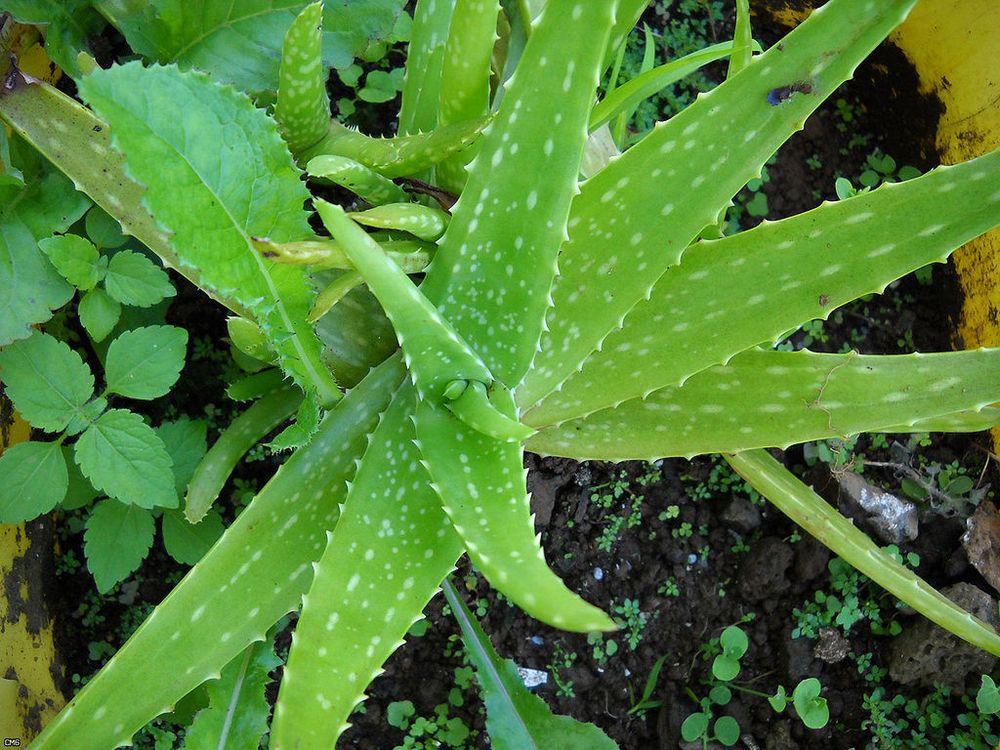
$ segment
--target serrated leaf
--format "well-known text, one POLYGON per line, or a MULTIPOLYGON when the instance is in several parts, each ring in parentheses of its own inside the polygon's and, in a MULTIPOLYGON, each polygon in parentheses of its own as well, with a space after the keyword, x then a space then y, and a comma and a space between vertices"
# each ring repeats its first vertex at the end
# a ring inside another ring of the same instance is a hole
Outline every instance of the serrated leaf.
POLYGON ((30 520, 50 511, 60 503, 66 495, 68 483, 68 474, 66 462, 57 442, 22 442, 7 448, 0 456, 0 477, 4 477, 0 485, 0 524, 15 524, 30 520))
POLYGON ((268 449, 278 451, 290 450, 306 445, 318 428, 321 412, 315 402, 310 399, 305 399, 298 408, 294 422, 287 427, 267 444, 268 449))
POLYGON ((665 269, 675 264, 702 229, 717 220, 719 210, 752 178, 757 177, 762 166, 836 87, 849 78, 860 61, 904 18, 917 0, 840 0, 808 18, 785 38, 737 74, 664 123, 582 185, 569 221, 569 240, 563 245, 545 333, 530 374, 518 389, 518 402, 527 407, 553 391, 620 325, 631 308, 644 298, 665 269), (797 93, 778 107, 768 103, 769 91, 800 80, 809 82, 810 93, 797 93), (624 217, 619 222, 609 223, 607 216, 624 217))
POLYGON ((149 307, 168 297, 173 297, 176 292, 166 273, 144 255, 130 250, 125 250, 116 253, 110 260, 104 282, 105 287, 109 295, 120 303, 140 307, 149 307))
POLYGON ((201 287, 241 301, 250 310, 279 353, 282 365, 307 391, 316 393, 325 406, 341 397, 332 376, 321 360, 319 339, 305 320, 313 300, 303 268, 276 265, 258 254, 249 239, 253 236, 268 237, 279 243, 312 237, 302 205, 309 196, 272 120, 237 91, 219 86, 200 73, 183 73, 174 68, 129 64, 90 74, 80 82, 81 93, 111 125, 116 146, 126 154, 129 174, 148 186, 144 200, 161 225, 172 232, 171 242, 182 264, 199 267, 201 287), (178 100, 186 103, 180 110, 171 105, 178 100))
POLYGON ((735 356, 727 365, 713 367, 693 376, 682 387, 657 390, 645 399, 635 399, 541 431, 528 441, 528 449, 544 454, 611 460, 648 459, 779 446, 870 431, 907 431, 906 424, 932 424, 939 416, 951 420, 956 412, 981 409, 1000 400, 1000 384, 995 376, 1000 363, 1000 348, 945 353, 885 356, 753 350, 735 356))
POLYGON ((5 0, 4 9, 12 14, 18 22, 44 26, 45 48, 48 55, 60 68, 76 78, 80 73, 76 60, 77 53, 87 50, 86 42, 88 37, 98 34, 107 23, 91 6, 90 0, 5 0))
POLYGON ((943 262, 954 249, 1000 223, 1000 149, 954 167, 942 167, 907 183, 893 184, 849 200, 830 203, 794 217, 758 227, 721 240, 696 243, 686 251, 679 266, 668 269, 652 288, 650 298, 636 304, 620 329, 612 333, 562 386, 525 415, 525 419, 548 425, 682 382, 690 375, 757 344, 770 343, 808 320, 827 317, 838 307, 861 296, 882 291, 888 283, 931 262, 943 262), (841 249, 833 257, 830 247, 841 249))
POLYGON ((84 550, 88 568, 94 577, 99 593, 107 593, 117 583, 121 581, 138 568, 152 545, 155 530, 153 518, 149 511, 134 505, 127 505, 110 498, 104 500, 94 507, 86 523, 85 542, 84 550))
POLYGON ((275 117, 284 138, 293 154, 313 145, 326 134, 330 120, 330 103, 326 88, 327 70, 322 63, 322 3, 313 3, 306 6, 291 24, 283 39, 275 117))
POLYGON ((527 44, 520 65, 522 72, 509 84, 494 120, 482 137, 479 153, 470 168, 467 186, 453 210, 452 219, 421 289, 481 357, 495 377, 512 388, 527 370, 536 351, 549 301, 548 293, 556 272, 556 258, 565 235, 571 201, 578 191, 578 174, 586 138, 586 125, 613 20, 614 3, 577 3, 572 0, 550 0, 527 44), (523 71, 551 65, 558 72, 533 77, 523 71), (546 173, 545 189, 539 189, 537 177, 540 169, 546 173), (483 278, 490 278, 493 294, 483 294, 483 278), (511 222, 512 211, 520 218, 511 222))
POLYGON ((0 350, 0 381, 5 382, 7 395, 24 418, 36 428, 56 432, 65 429, 93 395, 94 378, 89 368, 78 354, 65 343, 37 330, 29 339, 16 342, 0 350))
POLYGON ((188 335, 186 330, 173 326, 149 326, 125 332, 116 338, 109 346, 105 363, 105 376, 108 390, 130 398, 149 400, 166 394, 176 381, 184 364, 188 335))
POLYGON ((56 232, 63 232, 82 215, 89 203, 85 196, 75 191, 71 182, 19 139, 10 142, 12 160, 23 173, 25 184, 23 188, 14 184, 0 185, 0 346, 31 335, 31 326, 49 319, 53 310, 72 299, 73 289, 56 270, 38 248, 37 241, 56 232))
POLYGON ((578 721, 572 717, 554 714, 542 698, 527 690, 513 660, 500 658, 484 632, 450 582, 446 581, 443 587, 446 598, 461 628, 465 651, 474 666, 485 701, 487 713, 487 728, 492 746, 498 750, 617 750, 617 744, 595 725, 578 721))
POLYGON ((68 486, 65 496, 59 506, 65 510, 72 510, 86 506, 100 494, 83 475, 76 462, 72 447, 63 445, 61 449, 68 472, 68 486))
POLYGON ((92 747, 113 747, 126 744, 133 733, 206 680, 212 678, 247 645, 264 637, 267 629, 283 615, 298 606, 311 581, 311 565, 325 545, 327 529, 338 522, 338 505, 346 497, 346 483, 354 474, 354 457, 359 457, 389 396, 405 375, 399 358, 394 358, 349 393, 328 416, 310 445, 292 455, 219 541, 107 665, 72 699, 73 710, 54 717, 36 740, 37 750, 62 750, 75 744, 83 730, 92 747), (137 672, 161 676, 137 692, 132 678, 137 672), (293 508, 287 500, 298 492, 293 508))
POLYGON ((98 281, 98 251, 91 242, 84 238, 70 233, 41 240, 39 246, 62 276, 71 284, 82 291, 91 290, 98 281))
POLYGON ((196 524, 189 522, 180 511, 165 511, 161 517, 163 539, 166 550, 177 562, 188 565, 195 565, 219 538, 224 532, 223 521, 215 510, 208 512, 203 519, 196 524))
POLYGON ((102 288, 95 288, 86 293, 81 299, 78 306, 78 312, 81 323, 95 342, 101 342, 108 336, 118 323, 122 312, 121 304, 113 298, 102 288))
POLYGON ((107 399, 102 397, 98 397, 87 402, 70 421, 66 428, 66 433, 71 436, 81 433, 91 425, 104 411, 107 407, 107 399))
MULTIPOLYGON (((177 0, 155 0, 139 3, 122 0, 101 0, 95 4, 123 33, 133 49, 150 59, 165 63, 176 62, 184 69, 193 68, 204 70, 219 80, 232 83, 247 92, 273 91, 277 87, 280 56, 283 37, 296 15, 307 3, 302 0, 243 0, 236 4, 228 0, 210 0, 194 5, 177 0)), ((403 0, 336 0, 325 3, 323 45, 324 61, 327 66, 346 67, 372 43, 389 35, 402 8, 403 0)))
POLYGON ((160 424, 155 430, 163 442, 172 461, 176 488, 179 494, 183 493, 197 466, 207 451, 207 423, 202 420, 191 420, 185 416, 177 420, 160 424))
POLYGON ((120 409, 113 409, 106 412, 82 434, 76 444, 76 459, 82 471, 94 487, 123 502, 149 509, 158 506, 168 508, 177 507, 178 501, 170 456, 158 435, 135 413, 120 409))
POLYGON ((461 554, 462 546, 431 488, 413 442, 414 428, 410 418, 416 397, 413 386, 408 382, 398 389, 388 411, 382 416, 358 469, 343 510, 317 566, 313 585, 303 600, 303 606, 280 692, 271 734, 271 750, 287 750, 298 747, 331 747, 347 726, 347 718, 384 661, 393 652, 461 554))
POLYGON ((282 662, 275 654, 273 642, 268 640, 249 646, 222 670, 220 678, 207 683, 209 706, 198 713, 185 735, 183 750, 257 750, 263 734, 267 731, 270 706, 265 696, 265 689, 271 681, 269 673, 282 662))

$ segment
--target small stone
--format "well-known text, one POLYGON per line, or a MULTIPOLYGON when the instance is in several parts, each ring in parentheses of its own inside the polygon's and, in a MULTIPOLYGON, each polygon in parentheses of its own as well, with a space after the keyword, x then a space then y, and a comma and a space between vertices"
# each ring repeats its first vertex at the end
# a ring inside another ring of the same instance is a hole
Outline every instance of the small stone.
POLYGON ((734 497, 727 505, 720 514, 720 518, 725 524, 746 535, 760 527, 762 521, 760 510, 747 499, 740 497, 734 497))
MULTIPOLYGON (((992 672, 998 661, 997 657, 973 646, 925 619, 921 620, 904 627, 904 632, 892 641, 889 662, 889 677, 902 684, 932 687, 935 682, 943 683, 955 691, 965 691, 967 677, 992 672)), ((972 584, 962 582, 942 589, 942 593, 962 608, 983 620, 996 630, 1000 630, 1000 617, 997 612, 997 602, 993 597, 972 584)))
POLYGON ((604 576, 604 572, 602 568, 596 567, 593 572, 593 576, 595 580, 599 581, 603 580, 604 576))
POLYGON ((860 515, 866 519, 874 531, 885 543, 897 545, 915 539, 918 534, 918 511, 915 504, 884 491, 870 484, 860 475, 849 472, 837 475, 837 480, 842 490, 841 501, 848 506, 847 515, 860 515))
POLYGON ((983 501, 967 522, 967 530, 962 538, 962 543, 969 561, 990 585, 996 591, 1000 592, 1000 514, 993 502, 983 501))
POLYGON ((526 688, 531 689, 547 684, 548 680, 548 674, 544 670, 540 670, 518 666, 517 671, 522 681, 526 688))
POLYGON ((831 664, 837 663, 845 659, 850 649, 850 642, 835 628, 827 627, 820 630, 819 639, 813 650, 814 657, 831 664))

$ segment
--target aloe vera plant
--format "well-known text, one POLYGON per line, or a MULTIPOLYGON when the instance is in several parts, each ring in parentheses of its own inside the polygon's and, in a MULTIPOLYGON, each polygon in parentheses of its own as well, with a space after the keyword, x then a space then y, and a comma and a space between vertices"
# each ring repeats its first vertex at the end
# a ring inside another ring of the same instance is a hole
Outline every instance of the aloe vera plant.
POLYGON ((463 553, 511 600, 535 618, 571 631, 611 630, 611 618, 567 589, 546 565, 534 532, 521 460, 525 448, 544 454, 622 459, 725 453, 742 476, 833 550, 929 618, 985 649, 1000 655, 1000 636, 922 583, 787 473, 761 449, 865 431, 980 429, 998 423, 1000 350, 890 357, 775 352, 766 347, 782 333, 933 261, 1000 222, 1000 152, 732 236, 699 241, 732 197, 915 5, 918 0, 832 0, 775 47, 751 59, 744 37, 727 81, 581 182, 598 81, 623 34, 647 4, 638 0, 552 0, 517 4, 502 84, 491 87, 489 61, 496 40, 482 20, 502 12, 499 2, 418 2, 398 139, 373 139, 346 129, 327 114, 317 6, 306 7, 286 36, 275 121, 245 95, 200 73, 134 62, 83 75, 76 83, 91 112, 41 83, 16 76, 0 98, 0 117, 71 177, 76 185, 169 263, 258 328, 259 346, 327 414, 314 433, 120 651, 38 738, 34 748, 109 748, 126 742, 134 731, 226 666, 288 611, 302 607, 270 732, 272 749, 328 748, 336 742, 368 685, 463 553), (314 201, 333 240, 313 236, 301 205, 307 197, 292 155, 315 177, 347 186, 393 215, 390 233, 368 233, 337 205, 314 201), (400 210, 400 175, 461 190, 449 217, 415 199, 400 210), (435 220, 448 228, 413 266, 385 249, 411 226, 425 241, 435 220), (302 253, 334 270, 335 301, 317 312, 302 253), (379 337, 390 324, 400 351, 379 337))

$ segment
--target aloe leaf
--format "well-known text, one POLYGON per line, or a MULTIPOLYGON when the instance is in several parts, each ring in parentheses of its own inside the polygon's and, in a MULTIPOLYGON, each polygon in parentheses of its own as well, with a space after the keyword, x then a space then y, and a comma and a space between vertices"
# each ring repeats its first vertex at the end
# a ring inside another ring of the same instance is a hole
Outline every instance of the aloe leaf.
POLYGON ((392 390, 404 376, 401 364, 395 359, 376 371, 332 410, 309 445, 293 454, 216 544, 163 601, 109 663, 86 686, 36 739, 32 750, 103 750, 127 743, 134 732, 206 680, 217 678, 221 669, 250 644, 263 639, 268 628, 284 614, 296 607, 311 581, 311 563, 320 557, 327 529, 337 521, 339 504, 346 496, 345 481, 355 473, 353 458, 362 454, 368 437, 392 390), (139 673, 156 676, 137 692, 131 676, 139 673))
POLYGON ((320 142, 302 152, 299 160, 307 162, 321 155, 331 155, 347 157, 368 167, 388 178, 414 175, 423 171, 465 148, 475 141, 488 122, 488 117, 437 127, 432 131, 386 138, 369 137, 342 125, 335 120, 331 120, 328 132, 320 142))
POLYGON ((901 424, 882 427, 877 431, 887 433, 942 432, 977 432, 1000 427, 1000 408, 991 405, 980 410, 966 410, 901 424))
POLYGON ((477 355, 454 331, 437 310, 420 292, 409 279, 384 253, 377 243, 339 207, 316 198, 315 204, 324 224, 348 255, 353 265, 364 278, 369 287, 382 304, 398 336, 411 378, 421 399, 430 398, 437 402, 445 401, 447 388, 455 381, 477 381, 487 384, 494 382, 492 375, 477 355))
POLYGON ((324 155, 311 159, 306 166, 306 171, 312 178, 337 184, 353 192, 365 201, 375 206, 389 203, 400 203, 408 201, 408 196, 402 188, 372 169, 356 161, 342 156, 324 155))
MULTIPOLYGON (((421 453, 443 508, 463 541, 472 561, 494 587, 533 617, 561 629, 583 632, 616 629, 607 615, 569 590, 547 566, 535 531, 525 481, 522 446, 518 443, 493 439, 464 424, 447 411, 421 400, 414 419, 421 453)), ((509 393, 500 393, 508 402, 499 404, 501 410, 513 416, 514 406, 509 393)))
POLYGON ((581 194, 574 200, 569 226, 570 240, 563 246, 559 261, 560 271, 538 357, 517 394, 518 403, 528 408, 557 387, 623 322, 630 309, 644 298, 665 269, 679 262, 681 254, 706 225, 716 222, 719 211, 803 123, 805 118, 852 73, 859 62, 902 20, 917 0, 831 0, 777 44, 741 71, 652 132, 583 185, 581 194), (812 92, 795 94, 777 107, 768 103, 769 91, 799 81, 808 82, 812 92))
POLYGON ((542 698, 531 693, 525 686, 513 660, 500 658, 484 632, 450 582, 445 579, 442 588, 453 614, 460 626, 466 653, 476 670, 477 678, 483 693, 487 712, 487 728, 491 741, 491 746, 497 750, 617 750, 618 746, 595 725, 578 721, 572 717, 554 714, 542 698))
POLYGON ((326 69, 322 61, 322 2, 317 2, 306 6, 288 28, 283 42, 275 116, 282 134, 292 153, 296 154, 314 144, 326 135, 330 119, 330 103, 326 88, 326 69))
POLYGON ((592 132, 622 113, 632 109, 644 100, 669 85, 687 76, 708 64, 731 55, 734 47, 733 42, 725 42, 708 47, 647 71, 612 91, 592 110, 588 129, 592 132))
POLYGON ((785 447, 791 444, 870 431, 917 432, 917 426, 962 411, 976 411, 1000 400, 1000 383, 995 376, 1000 365, 1000 349, 981 349, 960 352, 887 356, 751 350, 736 356, 727 365, 713 367, 690 378, 682 387, 660 389, 644 399, 632 399, 617 406, 539 432, 528 441, 528 449, 544 454, 609 460, 648 459, 716 452, 732 452, 761 447, 785 447))
POLYGON ((170 241, 183 265, 200 268, 199 285, 240 300, 274 345, 282 365, 308 393, 316 393, 323 405, 334 403, 341 395, 328 369, 321 360, 319 340, 305 319, 312 303, 312 292, 302 269, 269 263, 252 248, 250 236, 266 236, 280 242, 304 239, 312 235, 301 205, 309 196, 272 121, 235 90, 218 86, 201 73, 184 73, 175 68, 131 63, 93 72, 79 81, 80 92, 112 126, 114 145, 126 155, 128 174, 147 186, 143 199, 161 225, 171 233, 170 241))
POLYGON ((430 242, 438 239, 445 231, 449 217, 447 213, 437 208, 414 203, 405 202, 378 206, 361 212, 353 212, 347 215, 358 223, 370 227, 408 232, 422 240, 430 242))
POLYGON ((308 317, 309 321, 315 323, 327 313, 350 292, 364 283, 362 276, 356 271, 349 271, 340 275, 320 291, 308 317))
POLYGON ((263 396, 232 421, 200 461, 188 485, 184 513, 189 522, 194 523, 201 521, 221 492, 223 487, 237 464, 250 449, 294 413, 302 401, 302 395, 299 389, 291 387, 263 396))
POLYGON ((471 166, 467 185, 453 211, 453 217, 422 288, 480 354, 495 376, 510 387, 518 381, 529 365, 537 347, 560 246, 565 236, 570 203, 577 190, 577 177, 586 140, 586 121, 602 64, 616 2, 580 3, 569 0, 551 0, 531 33, 518 70, 509 82, 499 109, 471 166), (483 293, 483 279, 490 279, 494 294, 483 293), (542 190, 537 178, 541 169, 547 177, 542 190))
POLYGON ((332 531, 302 609, 281 686, 271 736, 272 750, 315 750, 331 748, 348 725, 347 718, 386 659, 402 644, 402 639, 462 553, 462 545, 434 495, 413 443, 414 429, 411 417, 415 401, 415 390, 407 382, 399 389, 376 429, 363 458, 336 527, 332 531))
POLYGON ((1000 149, 980 158, 952 167, 941 167, 911 182, 889 185, 852 199, 831 203, 783 221, 765 224, 719 241, 698 242, 685 252, 680 265, 663 273, 647 299, 636 304, 620 329, 612 333, 584 363, 581 370, 526 415, 526 419, 545 425, 607 407, 662 387, 677 385, 690 375, 757 344, 771 342, 810 319, 827 318, 837 307, 864 295, 883 291, 888 283, 931 262, 944 262, 952 250, 1000 223, 1000 149))
POLYGON ((752 34, 750 15, 749 0, 736 0, 736 20, 733 44, 734 50, 730 58, 727 70, 727 78, 734 76, 751 62, 753 51, 760 52, 759 46, 756 50, 752 34))
MULTIPOLYGON (((280 263, 299 265, 309 265, 317 269, 332 269, 353 270, 353 265, 344 249, 336 243, 327 239, 285 243, 278 243, 266 238, 252 238, 253 246, 266 257, 280 263)), ((435 249, 435 244, 416 240, 390 240, 379 243, 386 255, 408 275, 423 272, 429 263, 431 254, 435 249)))
MULTIPOLYGON (((176 64, 185 69, 194 68, 209 72, 215 79, 235 84, 246 92, 274 91, 278 82, 282 43, 286 32, 296 16, 307 4, 302 0, 204 0, 195 4, 172 0, 151 0, 147 3, 128 0, 99 0, 93 5, 123 33, 133 50, 151 60, 176 64)), ((403 0, 351 0, 328 3, 324 13, 323 58, 327 66, 345 67, 373 43, 389 36, 402 9, 403 0)))
MULTIPOLYGON (((442 69, 437 122, 442 125, 484 117, 490 110, 491 65, 494 47, 497 37, 497 23, 500 6, 499 0, 484 0, 480 2, 458 2, 452 16, 444 58, 450 62, 442 69)), ((436 183, 457 192, 464 186, 466 178, 465 166, 473 155, 469 149, 442 162, 436 168, 436 183)))
POLYGON ((755 450, 725 456, 731 466, 758 491, 787 516, 852 566, 932 621, 974 645, 1000 657, 1000 636, 988 625, 959 607, 877 546, 872 540, 763 450, 755 450))
POLYGON ((404 136, 432 130, 437 126, 440 85, 446 47, 451 19, 457 0, 418 0, 415 11, 409 46, 399 120, 399 132, 404 136))

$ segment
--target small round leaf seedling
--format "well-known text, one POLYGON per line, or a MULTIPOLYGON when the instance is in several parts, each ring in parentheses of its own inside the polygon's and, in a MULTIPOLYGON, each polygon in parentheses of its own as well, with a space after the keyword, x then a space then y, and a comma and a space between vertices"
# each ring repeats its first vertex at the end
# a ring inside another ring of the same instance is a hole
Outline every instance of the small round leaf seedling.
POLYGON ((773 696, 768 697, 768 701, 774 711, 780 713, 784 711, 788 703, 788 696, 783 685, 779 685, 776 692, 773 696))
POLYGON ((739 740, 740 734, 740 728, 737 720, 730 716, 723 716, 716 721, 714 727, 715 739, 723 745, 727 747, 732 747, 739 740))
POLYGON ((736 626, 730 626, 725 629, 720 637, 720 645, 723 651, 714 660, 712 666, 712 672, 716 679, 727 682, 733 680, 740 673, 740 665, 739 660, 746 652, 748 648, 748 641, 744 632, 736 626))
POLYGON ((793 704, 797 713, 805 726, 812 729, 818 729, 824 727, 829 722, 829 711, 826 699, 820 697, 822 686, 817 678, 808 678, 801 681, 793 691, 793 704))
POLYGON ((683 739, 688 742, 692 742, 705 736, 707 731, 710 718, 709 714, 702 712, 698 712, 690 715, 683 721, 681 728, 681 734, 683 739))

